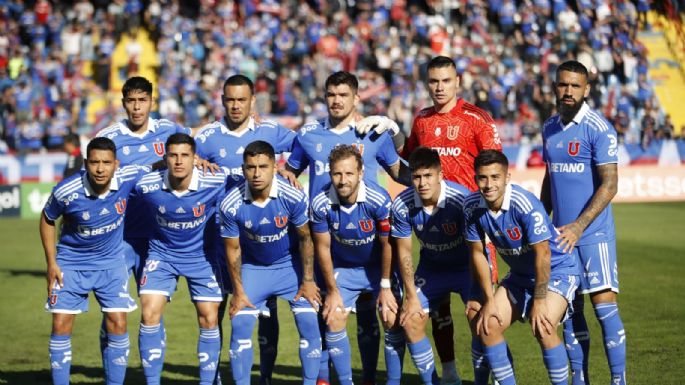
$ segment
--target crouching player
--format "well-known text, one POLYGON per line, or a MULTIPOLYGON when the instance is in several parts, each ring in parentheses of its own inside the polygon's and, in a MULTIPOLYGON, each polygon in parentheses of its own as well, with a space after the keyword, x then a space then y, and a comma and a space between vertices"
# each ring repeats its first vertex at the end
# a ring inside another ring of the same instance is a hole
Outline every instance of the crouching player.
MULTIPOLYGON (((350 311, 354 311, 357 298, 364 292, 372 293, 381 307, 381 318, 385 321, 390 319, 382 313, 396 313, 398 306, 390 287, 392 253, 388 238, 390 229, 389 214, 391 199, 385 189, 370 181, 364 181, 363 160, 358 150, 353 145, 339 145, 332 150, 329 156, 331 182, 313 199, 310 216, 316 255, 327 289, 323 315, 327 325, 325 336, 329 355, 342 385, 352 385, 351 351, 346 329, 346 323, 350 311)), ((386 362, 388 366, 388 384, 399 384, 401 373, 400 359, 402 355, 389 348, 388 337, 403 332, 398 330, 386 332, 386 362)), ((393 325, 384 322, 384 328, 388 330, 393 325)))
POLYGON ((474 160, 475 178, 479 191, 469 196, 465 203, 465 236, 470 249, 473 269, 482 294, 472 292, 472 297, 480 303, 480 311, 476 313, 470 305, 468 316, 473 327, 485 346, 485 355, 496 379, 502 385, 516 384, 503 333, 515 320, 530 320, 532 331, 542 348, 543 360, 552 384, 566 384, 568 380, 567 358, 565 348, 557 334, 557 328, 570 312, 569 308, 578 285, 579 269, 574 254, 564 254, 555 241, 558 232, 552 225, 541 202, 531 193, 517 185, 509 184, 508 161, 504 154, 496 150, 483 150, 474 160), (490 271, 483 247, 486 236, 490 238, 505 261, 510 267, 510 272, 494 293, 490 279, 490 271))
POLYGON ((88 292, 93 291, 106 319, 107 342, 103 353, 106 385, 123 384, 129 357, 129 343, 126 314, 138 308, 129 294, 128 282, 129 278, 125 261, 125 252, 123 240, 123 222, 128 197, 136 182, 144 170, 131 166, 116 171, 119 165, 115 144, 108 138, 95 138, 87 146, 85 169, 65 179, 55 187, 44 208, 40 223, 40 234, 47 262, 48 300, 45 309, 52 313, 52 332, 49 346, 52 380, 55 385, 69 384, 71 358, 71 336, 75 315, 88 310, 88 292), (55 221, 61 216, 63 221, 59 242, 56 246, 55 221))

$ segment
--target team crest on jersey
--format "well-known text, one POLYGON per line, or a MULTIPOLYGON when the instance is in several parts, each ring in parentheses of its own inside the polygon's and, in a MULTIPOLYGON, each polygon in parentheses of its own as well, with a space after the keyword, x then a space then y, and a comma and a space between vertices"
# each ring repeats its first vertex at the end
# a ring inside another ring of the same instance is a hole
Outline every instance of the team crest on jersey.
POLYGON ((457 125, 449 125, 447 128, 447 138, 451 140, 455 140, 457 138, 459 130, 459 126, 457 125))
POLYGON ((362 143, 352 143, 352 146, 355 147, 360 154, 363 155, 364 149, 364 144, 362 143))
POLYGON ((441 129, 440 127, 436 127, 435 131, 434 133, 436 137, 439 137, 441 134, 441 129))
POLYGON ((317 152, 321 152, 322 150, 322 143, 317 143, 315 150, 317 152))
POLYGON ((252 226, 252 221, 250 220, 246 220, 244 224, 246 228, 250 229, 252 226))
POLYGON ((275 223, 278 228, 282 228, 286 226, 288 222, 288 217, 286 216, 275 216, 274 219, 275 223))
POLYGON ((163 156, 165 152, 164 143, 162 142, 154 142, 153 145, 154 152, 159 156, 163 156))
POLYGON ((457 232, 457 226, 455 222, 450 222, 446 223, 443 223, 442 226, 443 229, 446 234, 451 235, 455 235, 457 232))
POLYGON ((359 224, 361 229, 365 232, 369 232, 373 231, 373 221, 369 219, 364 219, 366 220, 359 220, 359 224))
POLYGON ((515 227, 511 229, 506 229, 506 232, 509 238, 514 241, 517 241, 521 239, 521 233, 519 227, 515 227))
POLYGON ((578 141, 570 141, 568 144, 568 154, 572 156, 574 156, 578 155, 580 147, 580 142, 578 141))
POLYGON ((205 204, 200 204, 196 207, 193 207, 193 213, 195 217, 199 217, 203 215, 205 211, 205 204))
POLYGON ((122 150, 122 151, 125 155, 129 155, 130 154, 130 150, 129 146, 124 146, 122 150))
POLYGON ((118 214, 124 214, 127 204, 127 200, 125 199, 121 199, 119 202, 115 203, 115 208, 118 214))
POLYGON ((82 219, 87 221, 88 220, 90 219, 90 215, 88 211, 86 211, 82 213, 82 219))
POLYGON ((223 158, 225 158, 227 154, 227 152, 225 148, 221 148, 219 152, 220 156, 223 158))

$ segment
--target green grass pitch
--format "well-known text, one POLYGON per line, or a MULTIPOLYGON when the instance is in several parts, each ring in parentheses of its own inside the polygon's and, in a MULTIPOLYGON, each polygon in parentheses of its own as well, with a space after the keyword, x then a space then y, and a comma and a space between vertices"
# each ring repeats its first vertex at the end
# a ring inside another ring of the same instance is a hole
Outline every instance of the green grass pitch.
MULTIPOLYGON (((630 384, 680 384, 685 374, 682 357, 685 352, 685 335, 682 321, 685 317, 685 281, 682 277, 685 272, 685 203, 614 204, 618 237, 617 242, 621 283, 620 310, 626 328, 628 355, 628 379, 630 384)), ((51 316, 42 310, 46 297, 45 264, 35 221, 2 219, 0 226, 0 384, 50 384, 47 350, 51 316)), ((163 377, 164 384, 197 384, 196 342, 198 331, 194 311, 189 301, 185 282, 181 281, 172 302, 167 308, 165 317, 168 334, 168 348, 163 377)), ((72 384, 103 383, 97 337, 101 317, 96 303, 91 299, 90 312, 77 316, 73 338, 72 384)), ((539 349, 532 336, 528 325, 516 324, 506 334, 514 356, 518 384, 548 384, 539 349)), ((300 369, 297 351, 297 336, 291 315, 285 303, 281 302, 278 307, 281 326, 279 353, 274 379, 277 384, 299 384, 300 369)), ((466 384, 471 384, 470 343, 460 301, 454 295, 452 305, 456 331, 455 346, 459 371, 466 384)), ((608 383, 609 375, 602 344, 601 332, 590 306, 586 304, 586 313, 592 336, 591 357, 591 381, 596 384, 608 383)), ((128 317, 132 346, 126 384, 144 384, 137 346, 137 331, 140 314, 138 310, 128 317)), ((405 384, 418 384, 419 380, 409 358, 405 357, 405 384)), ((225 385, 231 382, 227 350, 225 345, 221 367, 225 385)), ((355 380, 360 383, 358 352, 353 352, 355 380)), ((384 383, 385 375, 381 349, 378 382, 384 383)), ((350 335, 355 339, 354 317, 350 317, 350 335)), ((253 384, 257 381, 258 366, 254 365, 253 384)), ((225 321, 227 333, 231 326, 225 321)))

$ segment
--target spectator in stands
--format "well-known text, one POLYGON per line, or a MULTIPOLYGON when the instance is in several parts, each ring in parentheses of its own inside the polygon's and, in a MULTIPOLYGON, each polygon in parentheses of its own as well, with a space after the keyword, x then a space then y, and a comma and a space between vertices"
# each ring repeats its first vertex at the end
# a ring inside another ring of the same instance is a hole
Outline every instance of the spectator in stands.
POLYGON ((68 155, 66 164, 65 168, 63 172, 63 179, 77 172, 82 169, 84 160, 81 153, 80 144, 80 139, 78 135, 71 133, 65 136, 64 139, 63 149, 68 155))

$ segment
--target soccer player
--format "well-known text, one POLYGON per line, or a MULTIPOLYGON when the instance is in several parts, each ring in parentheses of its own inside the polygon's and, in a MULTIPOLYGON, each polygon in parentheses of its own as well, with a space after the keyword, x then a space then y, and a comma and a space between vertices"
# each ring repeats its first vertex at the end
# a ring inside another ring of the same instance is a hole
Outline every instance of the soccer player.
POLYGON ((315 385, 321 353, 321 342, 316 315, 321 299, 313 275, 313 265, 314 253, 307 215, 308 205, 305 193, 291 186, 284 178, 276 176, 275 152, 271 145, 263 141, 256 141, 249 144, 243 153, 245 182, 239 183, 228 191, 220 206, 221 229, 233 288, 229 309, 232 328, 230 352, 233 379, 237 385, 249 385, 253 356, 251 337, 259 310, 270 296, 278 296, 289 301, 300 337, 300 358, 303 370, 303 384, 315 385), (294 258, 299 254, 301 263, 294 258))
POLYGON ((217 277, 221 271, 213 264, 216 252, 214 246, 216 233, 214 215, 217 202, 225 190, 226 173, 204 174, 194 167, 195 140, 187 134, 177 133, 167 138, 165 160, 167 169, 146 174, 137 184, 133 194, 138 197, 146 211, 151 213, 154 225, 149 252, 140 280, 139 292, 141 299, 142 313, 139 337, 139 345, 143 369, 148 385, 159 385, 164 358, 163 349, 165 337, 160 327, 160 323, 165 306, 175 290, 179 276, 185 276, 192 301, 196 307, 200 331, 197 348, 200 370, 200 385, 211 385, 215 379, 221 346, 218 324, 218 307, 224 297, 217 277))
MULTIPOLYGON (((375 181, 377 177, 379 163, 394 180, 408 185, 408 173, 395 149, 394 143, 389 130, 380 134, 373 132, 362 134, 356 133, 356 125, 364 122, 356 122, 357 114, 356 106, 359 102, 357 77, 348 72, 340 71, 329 76, 325 83, 325 96, 329 118, 306 124, 300 129, 293 145, 293 150, 287 162, 283 175, 292 180, 306 168, 309 168, 309 198, 315 196, 326 184, 330 182, 328 156, 333 148, 339 144, 347 144, 357 147, 363 158, 366 178, 375 181)), ((375 383, 378 349, 380 340, 374 302, 364 293, 357 302, 358 335, 363 371, 363 379, 365 383, 375 383)), ((327 353, 324 349, 319 377, 321 385, 329 384, 328 362, 327 353)))
POLYGON ((542 349, 543 359, 551 384, 568 384, 568 367, 565 348, 557 334, 557 328, 566 316, 578 284, 579 267, 573 253, 567 254, 553 237, 559 234, 551 224, 542 204, 534 195, 517 185, 509 184, 508 162, 503 153, 495 150, 484 150, 476 157, 474 165, 479 192, 474 193, 465 200, 465 238, 470 250, 474 276, 479 285, 481 296, 475 293, 471 296, 482 304, 478 313, 471 311, 469 315, 471 324, 483 342, 485 354, 495 377, 501 385, 516 384, 512 363, 503 334, 515 320, 530 320, 532 330, 542 349), (500 254, 510 267, 510 271, 494 293, 487 258, 484 251, 486 235, 491 239, 500 254))
MULTIPOLYGON (((402 157, 407 158, 419 145, 435 149, 440 156, 444 179, 458 183, 473 191, 477 189, 473 177, 473 161, 480 151, 486 149, 502 150, 501 142, 494 122, 488 113, 458 97, 460 81, 454 61, 450 57, 438 56, 431 59, 427 67, 426 85, 434 106, 423 109, 414 120, 411 132, 402 151, 402 157)), ((454 333, 451 313, 449 295, 440 307, 438 316, 433 318, 433 334, 437 351, 442 363, 442 384, 457 385, 461 382, 456 368, 454 349, 454 333)), ((487 383, 488 371, 486 367, 476 366, 476 385, 483 385, 487 383)), ((491 257, 493 276, 493 282, 497 282, 497 269, 494 248, 487 248, 491 257)), ((482 359, 474 357, 478 362, 482 359)))
POLYGON ((443 179, 440 158, 437 151, 424 147, 418 147, 409 158, 409 167, 411 171, 413 186, 406 189, 397 196, 392 205, 392 229, 391 234, 395 242, 405 291, 401 317, 401 324, 404 328, 412 359, 419 370, 422 379, 425 384, 434 384, 434 366, 432 348, 425 331, 428 318, 425 313, 436 310, 445 297, 452 292, 460 294, 466 304, 471 281, 470 276, 467 250, 461 235, 461 219, 463 215, 463 200, 471 192, 463 186, 443 179), (412 229, 420 243, 420 261, 415 274, 412 274, 412 229))
MULTIPOLYGON (((381 307, 381 313, 397 312, 397 302, 392 292, 390 279, 392 254, 388 238, 390 229, 389 219, 390 197, 384 188, 371 181, 364 181, 363 160, 356 147, 349 145, 339 145, 332 150, 329 156, 331 183, 326 185, 322 191, 312 199, 310 215, 315 251, 326 286, 327 292, 323 314, 327 322, 326 341, 329 354, 342 385, 352 385, 351 350, 346 331, 346 323, 350 311, 356 311, 355 303, 361 293, 370 292, 381 307)), ((386 360, 388 371, 388 384, 400 384, 403 343, 398 347, 390 343, 400 339, 402 330, 388 330, 395 324, 384 322, 386 333, 386 360)), ((390 317, 381 315, 384 321, 390 317)))
MULTIPOLYGON (((225 111, 224 120, 216 121, 200 129, 197 138, 197 152, 200 157, 225 168, 230 169, 232 175, 242 175, 243 153, 248 144, 256 140, 263 140, 273 144, 276 153, 290 152, 296 135, 294 131, 288 129, 273 121, 263 120, 257 123, 252 116, 255 103, 254 88, 253 82, 244 75, 232 75, 224 82, 222 100, 225 111)), ((268 317, 260 316, 258 331, 260 348, 260 384, 271 384, 272 371, 276 360, 279 330, 278 325, 276 298, 271 296, 266 303, 268 317)), ((220 266, 224 267, 225 258, 222 247, 218 247, 219 254, 218 259, 220 266)), ((230 279, 226 273, 223 284, 226 289, 230 289, 230 279)), ((223 319, 225 302, 222 302, 219 319, 223 319)))
POLYGON ((590 91, 587 69, 580 62, 568 61, 557 67, 555 86, 558 114, 548 119, 543 126, 543 156, 547 166, 541 194, 541 199, 547 210, 553 212, 553 221, 560 231, 558 238, 560 245, 565 251, 576 250, 583 270, 580 283, 580 292, 574 305, 575 311, 571 319, 564 323, 564 337, 570 358, 573 385, 589 384, 588 370, 589 334, 583 311, 583 294, 588 293, 604 336, 605 351, 611 372, 612 384, 625 385, 626 347, 626 338, 623 324, 617 307, 618 277, 614 222, 610 203, 617 191, 617 156, 618 144, 616 131, 608 121, 584 102, 590 91))
POLYGON ((115 144, 107 138, 95 138, 87 146, 85 169, 65 179, 55 186, 44 208, 40 223, 40 234, 47 262, 48 297, 46 310, 52 313, 52 332, 49 346, 52 379, 55 385, 68 384, 72 357, 71 337, 75 315, 88 310, 88 292, 93 291, 105 317, 107 342, 103 355, 106 385, 123 384, 128 362, 129 343, 126 314, 138 308, 128 292, 128 273, 124 262, 125 250, 122 242, 124 217, 128 196, 143 170, 133 167, 118 169, 115 144), (56 239, 55 222, 60 216, 64 218, 58 245, 56 239))

